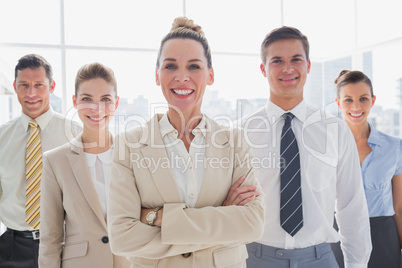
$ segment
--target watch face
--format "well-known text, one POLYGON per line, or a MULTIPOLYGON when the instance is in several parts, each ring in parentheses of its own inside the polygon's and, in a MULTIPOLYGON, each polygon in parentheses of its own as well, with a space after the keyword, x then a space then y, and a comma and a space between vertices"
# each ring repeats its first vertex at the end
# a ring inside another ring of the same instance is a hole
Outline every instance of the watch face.
POLYGON ((152 221, 155 217, 156 213, 153 211, 152 211, 148 213, 146 217, 147 221, 152 221))

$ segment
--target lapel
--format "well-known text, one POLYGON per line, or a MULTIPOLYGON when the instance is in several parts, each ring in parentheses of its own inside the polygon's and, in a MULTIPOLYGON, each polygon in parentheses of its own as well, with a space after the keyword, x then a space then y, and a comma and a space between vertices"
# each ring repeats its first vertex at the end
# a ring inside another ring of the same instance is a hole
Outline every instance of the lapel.
POLYGON ((102 222, 103 226, 107 229, 106 222, 104 218, 103 214, 98 198, 98 196, 92 181, 91 175, 88 168, 87 163, 82 146, 81 134, 76 139, 71 142, 71 154, 67 155, 69 162, 75 178, 85 198, 98 219, 102 222))
MULTIPOLYGON (((228 128, 220 126, 213 120, 206 116, 206 122, 207 131, 206 136, 206 148, 204 161, 207 161, 204 173, 204 178, 199 197, 195 207, 202 207, 214 205, 226 183, 227 183, 226 178, 228 169, 231 166, 227 163, 228 168, 219 167, 214 168, 209 166, 208 162, 212 159, 219 159, 219 161, 226 159, 230 160, 230 149, 229 134, 232 138, 233 134, 228 128)), ((226 161, 221 162, 226 164, 226 161)))
POLYGON ((159 121, 162 116, 163 115, 157 114, 147 123, 147 129, 144 130, 147 131, 147 138, 143 145, 145 146, 140 149, 141 156, 146 160, 148 164, 148 168, 154 183, 162 197, 165 203, 182 203, 181 196, 178 189, 172 171, 166 167, 164 169, 162 164, 169 160, 161 135, 159 125, 159 121))

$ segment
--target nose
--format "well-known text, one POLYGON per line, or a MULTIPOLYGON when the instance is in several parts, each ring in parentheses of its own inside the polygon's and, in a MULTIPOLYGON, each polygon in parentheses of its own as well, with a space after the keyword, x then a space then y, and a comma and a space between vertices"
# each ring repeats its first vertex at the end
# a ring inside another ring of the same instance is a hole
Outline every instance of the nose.
POLYGON ((282 70, 284 73, 292 73, 294 70, 294 66, 290 63, 285 63, 282 70))
POLYGON ((31 84, 30 84, 27 91, 27 95, 30 97, 31 97, 35 96, 37 91, 35 86, 34 86, 31 84))
POLYGON ((96 102, 91 103, 90 108, 93 111, 97 112, 100 111, 98 112, 105 110, 105 104, 102 102, 98 102, 94 101, 96 102))
POLYGON ((181 70, 177 71, 175 78, 177 82, 184 82, 189 81, 189 76, 187 70, 181 70))

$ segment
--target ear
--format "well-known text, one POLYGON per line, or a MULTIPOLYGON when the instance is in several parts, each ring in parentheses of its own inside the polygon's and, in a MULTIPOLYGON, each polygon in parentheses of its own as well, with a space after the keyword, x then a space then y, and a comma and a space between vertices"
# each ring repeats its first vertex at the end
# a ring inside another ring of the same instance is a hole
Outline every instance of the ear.
POLYGON ((14 80, 13 85, 15 93, 17 91, 16 86, 16 82, 14 80))
POLYGON ((311 62, 312 61, 308 60, 307 69, 307 73, 310 73, 311 66, 311 62))
POLYGON ((50 93, 53 93, 55 89, 55 85, 56 85, 55 81, 53 80, 50 85, 50 91, 49 89, 50 93))
POLYGON ((261 63, 260 65, 260 69, 264 77, 267 77, 266 68, 265 70, 265 65, 261 63))
POLYGON ((159 70, 157 69, 155 69, 155 75, 156 83, 159 87, 161 84, 160 85, 159 75, 159 70))
POLYGON ((214 83, 214 71, 212 67, 209 71, 209 76, 208 76, 209 78, 207 84, 208 85, 210 86, 211 85, 214 83))
POLYGON ((372 98, 372 108, 374 106, 376 99, 376 98, 375 94, 372 98))
POLYGON ((77 109, 77 100, 75 95, 73 95, 72 98, 73 104, 76 109, 77 109))
POLYGON ((116 96, 115 106, 115 110, 118 108, 119 104, 119 96, 116 96))
POLYGON ((337 104, 339 109, 342 110, 340 103, 340 101, 337 96, 335 99, 335 101, 337 104))

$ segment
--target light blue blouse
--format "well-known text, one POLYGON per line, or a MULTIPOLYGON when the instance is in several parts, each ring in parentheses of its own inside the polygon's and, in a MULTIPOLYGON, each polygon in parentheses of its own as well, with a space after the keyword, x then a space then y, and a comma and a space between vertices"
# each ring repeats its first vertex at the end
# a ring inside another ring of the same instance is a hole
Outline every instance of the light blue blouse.
POLYGON ((392 189, 392 179, 394 175, 402 174, 402 140, 398 138, 390 136, 378 131, 370 125, 371 130, 368 140, 368 145, 371 147, 372 151, 364 160, 362 164, 362 171, 363 181, 370 217, 387 216, 391 216, 395 214, 393 206, 392 189))

